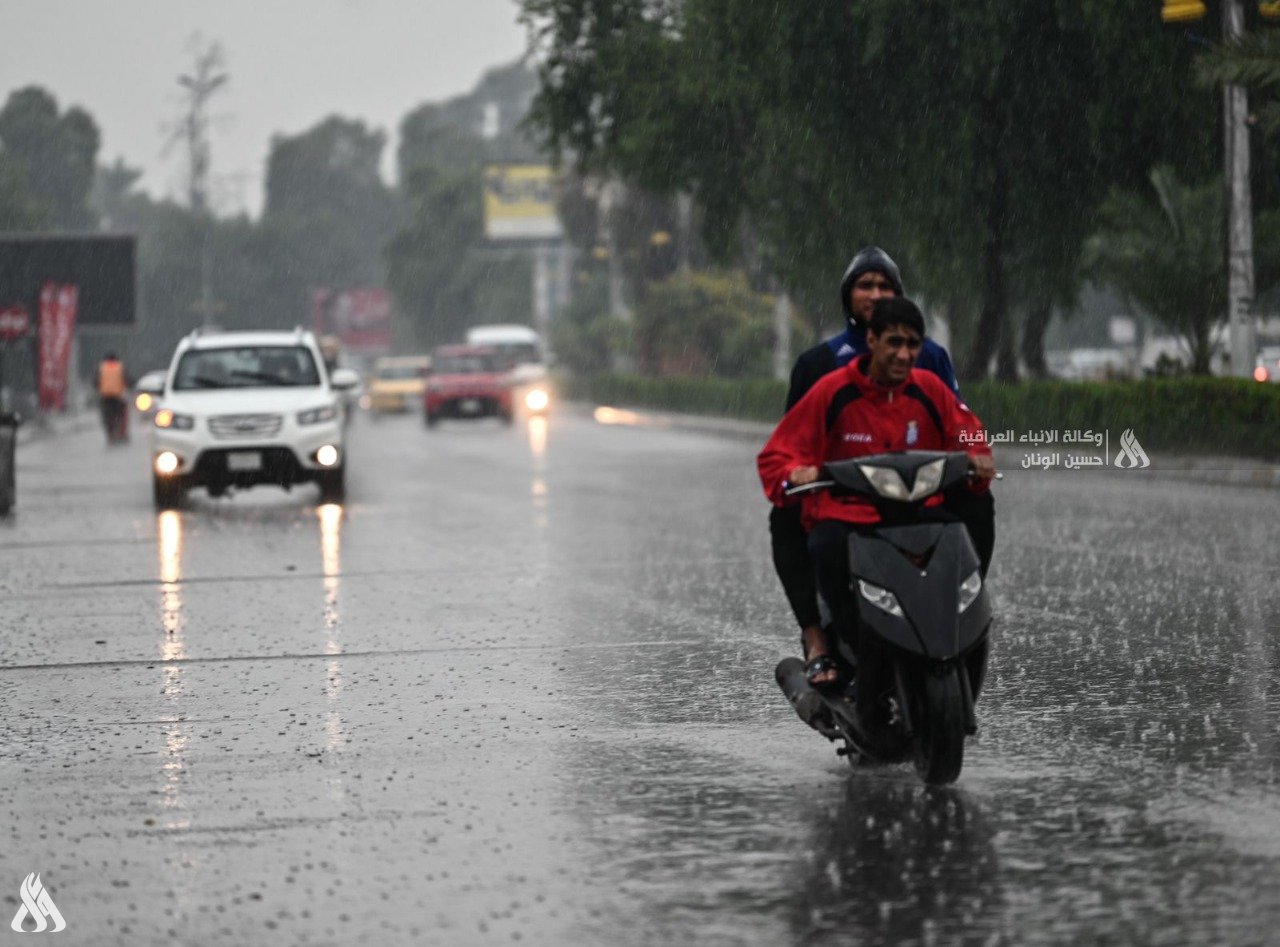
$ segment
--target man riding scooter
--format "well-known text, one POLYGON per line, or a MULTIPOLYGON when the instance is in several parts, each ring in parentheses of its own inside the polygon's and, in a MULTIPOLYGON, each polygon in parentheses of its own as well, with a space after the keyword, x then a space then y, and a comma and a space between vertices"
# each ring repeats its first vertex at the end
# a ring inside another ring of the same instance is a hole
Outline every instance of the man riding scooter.
MULTIPOLYGON (((779 508, 786 502, 785 490, 816 481, 825 462, 900 450, 962 450, 969 454, 974 473, 972 493, 985 493, 996 471, 980 421, 935 374, 914 367, 924 341, 924 318, 914 303, 902 297, 888 296, 875 301, 866 334, 867 353, 821 378, 780 422, 758 457, 758 471, 767 496, 779 508)), ((814 563, 819 592, 835 619, 848 618, 848 533, 878 522, 876 507, 860 497, 818 493, 803 501, 803 522, 809 533, 808 550, 814 563)), ((814 687, 836 684, 838 669, 825 636, 808 644, 806 673, 814 687)), ((984 570, 991 550, 979 548, 984 570)))

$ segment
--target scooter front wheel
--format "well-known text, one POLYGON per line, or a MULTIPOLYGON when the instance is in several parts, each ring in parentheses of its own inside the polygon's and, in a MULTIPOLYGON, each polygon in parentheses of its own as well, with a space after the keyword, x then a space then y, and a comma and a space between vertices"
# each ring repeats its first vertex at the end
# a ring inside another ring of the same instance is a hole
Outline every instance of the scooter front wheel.
POLYGON ((923 781, 932 785, 952 783, 959 777, 963 762, 964 743, 966 734, 964 698, 958 674, 964 670, 956 666, 941 676, 926 672, 920 679, 919 701, 914 722, 916 733, 915 762, 917 771, 923 781))

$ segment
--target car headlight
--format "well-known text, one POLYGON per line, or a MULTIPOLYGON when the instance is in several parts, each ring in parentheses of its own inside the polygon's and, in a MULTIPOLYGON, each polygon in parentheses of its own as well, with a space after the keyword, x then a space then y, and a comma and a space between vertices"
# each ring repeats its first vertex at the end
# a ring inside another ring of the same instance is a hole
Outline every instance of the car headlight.
POLYGON ((146 392, 141 392, 136 395, 135 404, 137 410, 145 412, 151 408, 154 402, 152 395, 146 392))
POLYGON ((963 613, 976 599, 982 587, 982 581, 980 571, 976 569, 970 576, 961 583, 959 590, 958 613, 963 613))
POLYGON ((311 409, 297 413, 297 424, 305 426, 320 423, 326 421, 333 420, 337 415, 337 410, 335 406, 331 405, 327 405, 322 407, 311 409))
POLYGON ((549 395, 544 389, 532 389, 526 393, 524 400, 526 407, 532 411, 540 411, 546 409, 549 403, 549 395))
POLYGON ((190 430, 194 428, 195 420, 193 416, 174 412, 170 409, 162 409, 156 412, 153 422, 155 426, 159 428, 181 430, 190 430))
POLYGON ((858 589, 863 598, 873 605, 890 614, 900 618, 905 618, 904 612, 895 596, 891 591, 862 580, 858 580, 858 589))

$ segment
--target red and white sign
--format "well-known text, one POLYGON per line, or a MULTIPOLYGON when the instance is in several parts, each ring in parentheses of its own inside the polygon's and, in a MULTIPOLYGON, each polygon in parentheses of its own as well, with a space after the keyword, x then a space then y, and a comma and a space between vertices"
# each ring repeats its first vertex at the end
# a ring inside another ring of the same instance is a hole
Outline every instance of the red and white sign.
POLYGON ((61 285, 47 281, 41 289, 38 358, 39 375, 38 384, 39 404, 42 411, 65 409, 68 371, 78 303, 78 288, 74 285, 61 285))
POLYGON ((25 336, 30 330, 31 321, 25 305, 15 303, 0 309, 0 339, 13 340, 25 336))
POLYGON ((392 314, 389 294, 385 288, 349 288, 339 290, 323 289, 314 291, 312 297, 312 326, 318 335, 335 335, 346 351, 368 354, 384 354, 391 349, 392 314))

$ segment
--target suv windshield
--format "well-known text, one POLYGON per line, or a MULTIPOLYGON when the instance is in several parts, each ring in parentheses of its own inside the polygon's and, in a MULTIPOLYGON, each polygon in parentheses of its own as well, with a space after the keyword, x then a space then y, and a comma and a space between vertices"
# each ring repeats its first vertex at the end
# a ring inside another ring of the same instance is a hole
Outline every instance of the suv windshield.
POLYGON ((181 355, 174 378, 173 390, 268 387, 317 386, 321 383, 316 362, 310 350, 304 346, 263 346, 193 349, 181 355))
POLYGON ((461 354, 457 355, 437 355, 433 360, 433 373, 442 375, 453 374, 469 374, 492 373, 498 372, 497 360, 494 356, 487 354, 461 354))

